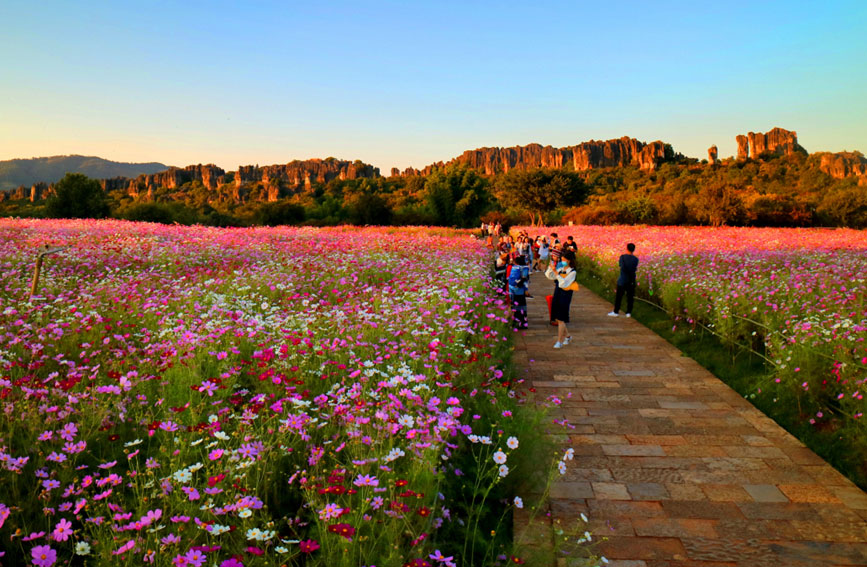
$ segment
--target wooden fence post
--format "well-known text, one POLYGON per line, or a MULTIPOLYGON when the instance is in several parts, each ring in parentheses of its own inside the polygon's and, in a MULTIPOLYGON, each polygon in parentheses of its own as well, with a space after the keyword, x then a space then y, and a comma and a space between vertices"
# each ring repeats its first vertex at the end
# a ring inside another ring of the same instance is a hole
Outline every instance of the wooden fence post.
POLYGON ((45 256, 62 251, 70 247, 70 246, 55 247, 51 248, 46 244, 44 247, 40 248, 40 252, 38 253, 34 270, 28 302, 32 300, 36 293, 38 288, 38 283, 43 262, 45 256))

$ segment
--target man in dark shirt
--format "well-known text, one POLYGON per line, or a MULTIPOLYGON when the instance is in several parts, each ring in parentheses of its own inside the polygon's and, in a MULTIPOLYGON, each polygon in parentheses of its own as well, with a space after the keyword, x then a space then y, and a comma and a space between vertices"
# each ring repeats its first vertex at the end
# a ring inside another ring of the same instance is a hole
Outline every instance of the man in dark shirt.
POLYGON ((636 285, 636 272, 639 261, 634 254, 635 246, 632 242, 627 245, 627 253, 620 256, 619 261, 620 273, 617 283, 614 310, 607 315, 614 317, 618 316, 624 293, 625 293, 627 298, 626 317, 631 317, 631 313, 633 309, 635 289, 636 285))
POLYGON ((573 235, 572 237, 571 235, 567 237, 566 245, 565 243, 564 248, 564 250, 568 250, 573 252, 577 254, 578 249, 577 245, 574 241, 573 235))

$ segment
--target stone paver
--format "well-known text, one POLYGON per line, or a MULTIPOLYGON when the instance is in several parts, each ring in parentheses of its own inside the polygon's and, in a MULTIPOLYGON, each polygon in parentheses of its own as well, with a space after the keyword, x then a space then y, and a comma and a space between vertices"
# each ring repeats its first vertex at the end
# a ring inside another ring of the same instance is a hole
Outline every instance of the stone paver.
MULTIPOLYGON (((516 336, 515 361, 539 400, 555 394, 564 402, 555 412, 575 428, 551 433, 576 450, 567 473, 551 487, 550 525, 581 525, 580 514, 588 516, 598 551, 609 558, 611 567, 867 566, 867 495, 705 369, 633 319, 606 317, 611 305, 585 289, 574 294, 571 315, 572 344, 560 350, 554 350, 555 328, 548 325, 544 296, 552 285, 537 273, 531 286, 537 297, 528 302, 530 328, 516 336)), ((552 557, 550 565, 575 565, 575 556, 552 557)), ((515 523, 516 535, 525 528, 519 516, 515 523)), ((554 540, 542 533, 540 545, 554 540)))

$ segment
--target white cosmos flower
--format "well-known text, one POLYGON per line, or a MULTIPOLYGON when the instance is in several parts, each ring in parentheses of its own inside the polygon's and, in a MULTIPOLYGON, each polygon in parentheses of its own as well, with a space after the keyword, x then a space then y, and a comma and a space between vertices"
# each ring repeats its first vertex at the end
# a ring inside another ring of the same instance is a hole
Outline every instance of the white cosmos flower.
POLYGON ((512 436, 507 439, 507 446, 511 449, 517 449, 519 445, 519 442, 517 438, 513 436, 512 436))
POLYGON ((497 464, 502 464, 506 462, 507 458, 506 454, 500 450, 499 450, 493 454, 493 459, 497 464))

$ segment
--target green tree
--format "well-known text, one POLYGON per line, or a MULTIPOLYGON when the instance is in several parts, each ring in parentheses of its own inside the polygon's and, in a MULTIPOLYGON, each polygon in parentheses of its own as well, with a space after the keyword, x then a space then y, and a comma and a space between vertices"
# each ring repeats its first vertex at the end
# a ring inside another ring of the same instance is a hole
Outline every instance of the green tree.
POLYGON ((436 224, 443 226, 455 226, 468 227, 477 225, 480 217, 490 206, 490 194, 488 190, 488 181, 476 171, 465 166, 453 166, 443 170, 436 171, 427 177, 424 186, 424 201, 436 224))
POLYGON ((857 185, 854 180, 846 180, 824 196, 817 210, 821 217, 830 221, 835 225, 854 228, 867 228, 867 187, 857 185))
POLYGON ((98 181, 79 173, 67 173, 55 186, 55 193, 46 202, 46 216, 50 218, 106 218, 110 213, 105 193, 98 181))
POLYGON ((354 198, 349 207, 350 211, 350 218, 353 224, 360 225, 377 225, 382 226, 391 224, 392 212, 384 198, 377 194, 373 193, 363 193, 354 198))
POLYGON ((302 206, 286 201, 281 201, 277 202, 264 203, 257 207, 253 215, 253 220, 255 224, 269 226, 274 226, 294 224, 299 224, 305 220, 305 211, 302 206))
POLYGON ((563 171, 542 169, 532 170, 512 170, 498 177, 495 183, 495 191, 499 200, 505 207, 525 212, 529 215, 533 225, 541 223, 544 214, 557 208, 577 205, 586 195, 586 187, 581 177, 577 174, 563 171))
POLYGON ((741 224, 745 216, 745 212, 743 202, 735 189, 728 184, 717 182, 702 187, 693 203, 694 214, 699 222, 705 223, 715 227, 731 224, 741 224))

